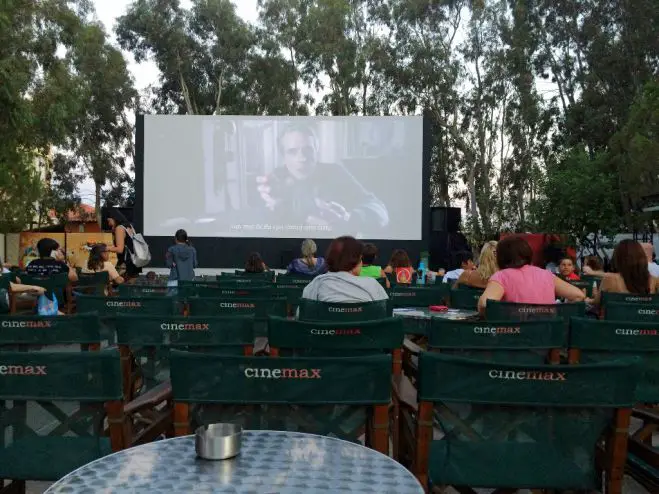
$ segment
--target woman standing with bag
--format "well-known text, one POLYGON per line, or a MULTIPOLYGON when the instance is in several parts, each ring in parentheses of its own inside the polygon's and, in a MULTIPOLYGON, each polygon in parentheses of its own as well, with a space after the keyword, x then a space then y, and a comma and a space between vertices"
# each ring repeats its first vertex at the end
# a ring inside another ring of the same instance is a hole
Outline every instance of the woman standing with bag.
POLYGON ((133 262, 130 254, 134 249, 133 241, 131 236, 136 234, 134 227, 119 210, 115 208, 111 208, 108 212, 108 224, 112 229, 114 245, 107 247, 107 251, 116 253, 118 261, 116 266, 119 273, 124 278, 126 283, 133 283, 142 271, 142 268, 138 268, 133 262))

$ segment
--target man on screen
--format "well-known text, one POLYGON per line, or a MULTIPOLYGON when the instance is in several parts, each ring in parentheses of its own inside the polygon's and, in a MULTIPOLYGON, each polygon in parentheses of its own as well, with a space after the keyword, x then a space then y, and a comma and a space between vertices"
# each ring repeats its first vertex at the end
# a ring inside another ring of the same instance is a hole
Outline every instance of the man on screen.
POLYGON ((278 221, 287 224, 293 223, 306 226, 331 227, 333 231, 360 233, 367 236, 387 226, 389 222, 388 212, 384 204, 357 181, 340 163, 318 163, 318 141, 312 129, 306 126, 291 124, 280 134, 278 144, 284 166, 275 169, 270 175, 257 178, 258 191, 266 207, 277 216, 278 221))

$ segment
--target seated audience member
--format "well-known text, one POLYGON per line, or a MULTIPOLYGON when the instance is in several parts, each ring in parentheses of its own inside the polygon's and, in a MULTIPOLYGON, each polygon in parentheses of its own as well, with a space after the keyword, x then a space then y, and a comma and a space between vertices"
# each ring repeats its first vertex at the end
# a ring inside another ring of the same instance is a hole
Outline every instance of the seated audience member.
POLYGON ((615 248, 612 261, 613 272, 604 274, 600 287, 594 294, 594 303, 599 304, 601 300, 601 292, 624 293, 643 295, 659 293, 659 278, 651 277, 648 267, 647 257, 641 244, 633 240, 629 239, 620 242, 615 248))
POLYGON ((465 270, 458 279, 455 285, 456 287, 462 285, 482 289, 486 287, 491 276, 498 271, 496 256, 497 241, 490 241, 485 243, 481 250, 478 268, 474 270, 465 270))
POLYGON ((497 246, 497 263, 500 270, 491 276, 484 293, 478 301, 479 312, 484 313, 488 300, 533 304, 554 304, 557 298, 563 298, 569 301, 582 301, 586 298, 582 291, 556 276, 549 271, 532 265, 533 252, 526 240, 517 236, 510 236, 500 241, 497 246))
POLYGON ((303 292, 303 298, 325 302, 354 303, 375 301, 388 299, 388 295, 382 286, 373 278, 360 276, 362 265, 363 244, 353 237, 345 236, 333 240, 329 247, 326 257, 329 272, 318 276, 306 286, 303 292))
POLYGON ((379 279, 385 276, 384 272, 381 266, 374 264, 378 256, 378 250, 376 246, 370 242, 364 245, 362 259, 363 265, 359 276, 379 279))
POLYGON ((562 278, 568 281, 580 281, 580 276, 576 272, 576 268, 575 263, 573 259, 567 256, 566 256, 561 259, 559 266, 559 273, 562 278))
POLYGON ((170 268, 170 271, 167 285, 170 287, 178 287, 178 281, 190 281, 194 280, 195 274, 195 270, 198 266, 196 249, 191 245, 186 230, 180 229, 175 232, 174 244, 168 248, 166 256, 166 266, 170 268))
POLYGON ((245 266, 245 274, 255 274, 262 273, 268 270, 268 267, 262 259, 259 253, 253 251, 248 257, 245 266))
POLYGON ((473 261, 473 256, 471 252, 467 251, 461 251, 456 254, 455 258, 456 260, 456 264, 460 266, 459 268, 453 270, 448 272, 444 275, 443 282, 446 283, 452 283, 458 280, 461 275, 466 271, 473 271, 476 267, 473 261))
POLYGON ((389 263, 384 270, 385 274, 394 274, 395 279, 397 284, 411 284, 415 272, 406 250, 398 249, 392 253, 389 263))
MULTIPOLYGON (((10 282, 10 291, 16 294, 29 292, 31 294, 41 295, 45 293, 45 289, 42 287, 31 285, 27 285, 20 283, 20 279, 16 278, 16 282, 10 282)), ((9 291, 0 288, 0 313, 8 313, 10 309, 9 300, 9 291)), ((0 266, 2 266, 2 274, 7 274, 12 273, 4 263, 0 257, 0 266)))
POLYGON ((118 272, 113 264, 109 260, 109 254, 106 244, 96 244, 91 249, 87 265, 87 271, 92 273, 107 272, 109 280, 116 285, 123 284, 125 280, 118 272))
POLYGON ((327 264, 324 258, 316 256, 317 250, 317 245, 312 239, 307 239, 302 242, 301 251, 302 257, 294 260, 287 266, 287 274, 294 274, 310 276, 314 276, 325 273, 327 270, 327 264))
POLYGON ((44 278, 57 274, 68 273, 68 277, 70 281, 77 281, 78 279, 76 271, 74 267, 68 265, 65 261, 65 256, 57 242, 51 238, 42 238, 37 244, 37 249, 39 253, 39 259, 32 260, 26 269, 26 273, 30 276, 44 278))
POLYGON ((652 243, 642 243, 641 245, 646 255, 648 264, 648 268, 650 275, 656 278, 659 278, 659 266, 654 261, 654 249, 652 243))
POLYGON ((583 274, 588 274, 586 270, 595 271, 604 271, 604 261, 598 256, 592 255, 590 256, 586 256, 584 260, 583 270, 583 274))

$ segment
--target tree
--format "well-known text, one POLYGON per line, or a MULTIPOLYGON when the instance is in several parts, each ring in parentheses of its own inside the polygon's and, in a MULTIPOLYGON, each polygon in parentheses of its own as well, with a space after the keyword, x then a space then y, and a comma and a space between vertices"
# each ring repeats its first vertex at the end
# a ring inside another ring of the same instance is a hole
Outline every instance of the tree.
POLYGON ((621 220, 617 206, 617 176, 607 170, 607 157, 604 153, 598 154, 593 160, 586 150, 572 152, 558 163, 548 169, 544 190, 545 198, 540 202, 541 208, 540 223, 547 232, 568 233, 574 241, 581 242, 591 233, 611 234, 620 231, 621 220))
POLYGON ((118 20, 117 34, 120 45, 133 53, 138 63, 152 56, 161 73, 160 85, 154 89, 152 105, 155 110, 162 113, 193 114, 241 114, 298 113, 298 104, 294 86, 296 79, 292 70, 264 33, 245 23, 235 12, 235 6, 228 0, 195 0, 190 10, 183 9, 178 0, 137 0, 129 6, 127 13, 118 20))
POLYGON ((645 197, 659 193, 659 83, 651 82, 646 85, 644 90, 637 98, 630 110, 629 118, 623 128, 612 137, 608 159, 609 165, 613 173, 617 174, 619 178, 619 185, 620 203, 627 223, 637 227, 642 227, 648 220, 639 214, 645 197))
POLYGON ((37 204, 42 195, 44 178, 38 174, 38 161, 49 161, 53 146, 64 145, 72 132, 74 117, 84 105, 71 88, 71 73, 66 61, 58 53, 58 49, 69 49, 73 44, 82 19, 90 11, 87 1, 55 2, 34 2, 26 0, 5 0, 0 8, 0 77, 3 83, 0 95, 0 196, 3 200, 3 210, 0 214, 0 228, 5 231, 22 229, 34 219, 37 204))
POLYGON ((99 24, 91 23, 81 28, 71 54, 72 64, 75 70, 78 91, 83 100, 88 102, 83 112, 78 116, 75 132, 72 136, 70 146, 74 149, 79 162, 93 180, 95 185, 95 209, 99 226, 101 221, 101 209, 102 189, 108 181, 116 181, 123 174, 118 170, 126 168, 126 157, 132 155, 132 140, 133 128, 128 120, 127 113, 135 111, 137 95, 123 55, 108 43, 104 29, 99 24))

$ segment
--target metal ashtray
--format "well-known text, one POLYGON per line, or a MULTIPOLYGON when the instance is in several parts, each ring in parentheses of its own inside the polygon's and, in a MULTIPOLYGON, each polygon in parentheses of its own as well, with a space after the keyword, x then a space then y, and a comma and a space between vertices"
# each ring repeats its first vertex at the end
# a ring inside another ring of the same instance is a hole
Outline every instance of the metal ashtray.
POLYGON ((204 426, 197 428, 195 432, 195 446, 196 454, 201 458, 209 460, 222 460, 231 458, 237 456, 240 452, 241 445, 242 427, 239 425, 227 423, 219 423, 204 426))

